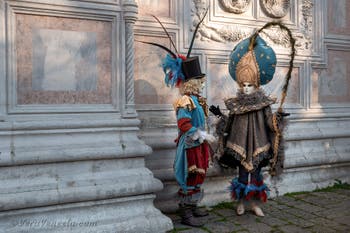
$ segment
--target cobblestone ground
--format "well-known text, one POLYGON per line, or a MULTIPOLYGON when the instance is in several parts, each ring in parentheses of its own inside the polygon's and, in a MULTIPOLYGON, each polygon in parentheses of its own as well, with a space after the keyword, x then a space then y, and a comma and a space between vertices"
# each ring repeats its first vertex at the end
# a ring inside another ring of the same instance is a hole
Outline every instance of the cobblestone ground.
POLYGON ((267 232, 304 233, 314 232, 321 233, 350 232, 350 189, 335 189, 337 190, 315 192, 300 194, 296 194, 279 197, 273 200, 269 200, 262 208, 266 217, 258 217, 248 210, 243 216, 236 216, 235 211, 236 203, 224 203, 212 208, 209 215, 200 219, 206 223, 202 228, 194 228, 180 224, 180 219, 176 214, 167 215, 173 220, 175 229, 169 232, 194 233, 203 233, 207 232, 218 233, 252 232, 263 233, 267 232))

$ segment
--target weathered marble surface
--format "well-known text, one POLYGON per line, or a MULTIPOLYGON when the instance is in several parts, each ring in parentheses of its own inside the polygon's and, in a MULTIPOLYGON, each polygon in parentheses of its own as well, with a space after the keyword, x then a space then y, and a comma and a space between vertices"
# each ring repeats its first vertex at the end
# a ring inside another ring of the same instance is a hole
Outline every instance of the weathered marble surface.
POLYGON ((131 233, 136 232, 164 232, 172 227, 171 220, 167 222, 160 218, 161 212, 152 207, 154 195, 147 195, 142 197, 132 196, 121 198, 98 201, 85 202, 53 206, 34 208, 15 211, 2 212, 0 215, 0 228, 4 232, 13 233, 22 232, 45 233, 49 232, 76 233, 86 232, 89 233, 102 233, 127 232, 131 233))
MULTIPOLYGON (((310 190, 332 184, 336 178, 349 183, 350 145, 350 80, 348 70, 350 66, 349 53, 350 46, 349 27, 350 18, 348 14, 349 2, 330 0, 276 1, 277 9, 270 8, 270 13, 260 7, 261 3, 266 5, 268 1, 218 1, 194 0, 192 1, 174 1, 175 7, 167 9, 171 12, 167 15, 160 5, 154 14, 158 15, 170 32, 180 53, 186 53, 196 22, 209 4, 210 12, 199 29, 192 53, 200 56, 202 69, 207 75, 207 83, 204 93, 208 98, 208 103, 218 105, 224 109, 223 99, 235 94, 237 86, 230 77, 227 69, 228 55, 237 42, 274 17, 280 17, 291 27, 296 40, 297 55, 284 110, 291 113, 290 123, 286 132, 286 170, 281 179, 271 184, 273 188, 272 195, 280 195, 287 192, 310 190), (236 11, 243 8, 241 13, 236 11)), ((147 157, 146 164, 165 185, 165 189, 157 194, 156 205, 163 210, 170 211, 176 209, 175 199, 177 188, 172 169, 175 152, 175 145, 173 141, 177 136, 175 114, 171 106, 176 90, 165 88, 161 82, 164 77, 159 66, 165 54, 161 50, 145 45, 136 46, 136 56, 140 58, 150 56, 150 62, 139 59, 135 59, 135 66, 144 68, 136 70, 136 77, 143 77, 143 82, 137 81, 136 95, 143 98, 136 98, 137 107, 142 124, 141 137, 153 149, 153 153, 147 157), (147 98, 145 90, 149 90, 151 98, 147 98), (167 96, 167 101, 159 100, 167 96)), ((279 97, 288 65, 290 49, 284 33, 274 29, 262 34, 277 52, 278 62, 275 77, 272 82, 263 87, 266 93, 279 97)), ((226 188, 235 171, 226 171, 215 167, 209 169, 209 176, 204 185, 207 194, 202 203, 213 204, 229 199, 226 188)), ((169 42, 159 25, 148 14, 147 8, 139 11, 140 19, 136 24, 135 33, 137 37, 169 46, 169 42), (161 36, 161 39, 153 35, 161 36)))
MULTIPOLYGON (((166 54, 163 49, 147 45, 139 42, 135 42, 135 50, 138 51, 142 50, 144 52, 140 53, 136 52, 135 57, 135 100, 137 104, 172 104, 179 95, 177 90, 175 88, 172 92, 166 85, 164 81, 163 71, 161 65, 161 61, 160 57, 165 56, 166 54)), ((137 36, 136 39, 140 41, 151 41, 170 46, 170 42, 166 38, 162 37, 155 37, 137 36)))
POLYGON ((87 20, 70 18, 43 16, 20 14, 16 14, 17 80, 17 104, 107 104, 112 102, 111 90, 112 76, 112 68, 111 42, 112 23, 107 21, 87 20))
POLYGON ((350 4, 348 1, 344 0, 328 0, 327 3, 328 15, 327 19, 328 23, 328 33, 330 33, 349 36, 350 34, 350 20, 348 14, 350 10, 350 4))
POLYGON ((66 232, 112 233, 119 232, 165 232, 173 227, 171 220, 154 207, 155 192, 162 190, 163 185, 145 165, 145 156, 152 153, 152 149, 138 137, 140 121, 137 117, 134 105, 134 95, 133 54, 133 25, 137 18, 137 6, 134 0, 68 1, 57 1, 35 0, 14 1, 0 0, 0 187, 0 232, 25 232, 29 233, 66 232))
POLYGON ((327 69, 315 69, 312 75, 313 85, 313 99, 314 103, 318 103, 322 104, 327 103, 332 103, 345 104, 349 103, 350 97, 350 83, 348 79, 350 68, 349 66, 350 62, 350 51, 342 51, 328 50, 328 65, 327 69))
POLYGON ((172 12, 170 9, 173 7, 174 0, 136 0, 137 3, 139 8, 139 12, 146 12, 149 14, 157 14, 157 16, 162 17, 169 17, 172 12))
POLYGON ((97 86, 97 56, 96 33, 92 32, 83 32, 62 30, 46 29, 35 29, 33 32, 32 46, 33 53, 32 88, 33 90, 56 91, 89 91, 96 90, 97 86))

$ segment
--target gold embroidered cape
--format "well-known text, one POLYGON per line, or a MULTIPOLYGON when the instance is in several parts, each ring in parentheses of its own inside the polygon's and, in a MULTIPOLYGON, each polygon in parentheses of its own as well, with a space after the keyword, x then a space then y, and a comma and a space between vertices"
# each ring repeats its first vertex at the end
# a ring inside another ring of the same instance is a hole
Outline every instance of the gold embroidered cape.
POLYGON ((251 172, 255 170, 263 162, 268 162, 272 155, 271 148, 273 145, 275 138, 275 134, 278 126, 275 122, 276 115, 272 114, 270 105, 276 102, 276 100, 265 95, 262 91, 259 90, 251 95, 246 95, 242 93, 238 93, 237 97, 228 99, 225 102, 226 106, 229 111, 229 116, 223 117, 225 124, 224 132, 220 134, 219 143, 221 142, 223 155, 221 156, 220 161, 222 164, 230 167, 234 167, 240 164, 248 171, 251 172))

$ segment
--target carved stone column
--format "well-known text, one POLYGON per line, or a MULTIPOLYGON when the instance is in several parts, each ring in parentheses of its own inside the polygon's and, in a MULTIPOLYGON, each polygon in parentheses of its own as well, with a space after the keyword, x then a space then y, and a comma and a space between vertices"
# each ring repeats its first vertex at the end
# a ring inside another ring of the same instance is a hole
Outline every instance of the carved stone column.
POLYGON ((136 115, 135 105, 134 100, 134 35, 133 28, 135 23, 137 19, 137 6, 134 0, 125 0, 123 3, 124 10, 125 30, 125 42, 126 48, 125 52, 126 56, 125 58, 126 72, 126 102, 125 117, 131 117, 136 115))
POLYGON ((103 0, 94 2, 88 1, 60 1, 50 5, 46 0, 0 1, 0 202, 0 232, 15 233, 19 232, 38 233, 58 232, 69 233, 162 232, 172 229, 172 221, 153 206, 154 192, 161 190, 163 186, 145 166, 145 156, 152 152, 151 148, 138 138, 140 122, 137 117, 134 107, 133 68, 133 37, 132 26, 136 19, 137 7, 133 1, 126 1, 122 5, 119 1, 103 0))

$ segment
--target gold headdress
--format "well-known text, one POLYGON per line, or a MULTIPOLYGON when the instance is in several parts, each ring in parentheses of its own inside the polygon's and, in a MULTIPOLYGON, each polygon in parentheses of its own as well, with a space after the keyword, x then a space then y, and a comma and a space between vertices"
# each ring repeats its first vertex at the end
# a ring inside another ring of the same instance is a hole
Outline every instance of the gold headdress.
POLYGON ((240 86, 245 82, 247 82, 253 84, 257 87, 260 86, 259 78, 259 69, 254 53, 254 51, 248 51, 242 58, 238 63, 236 69, 236 73, 237 81, 240 86))

